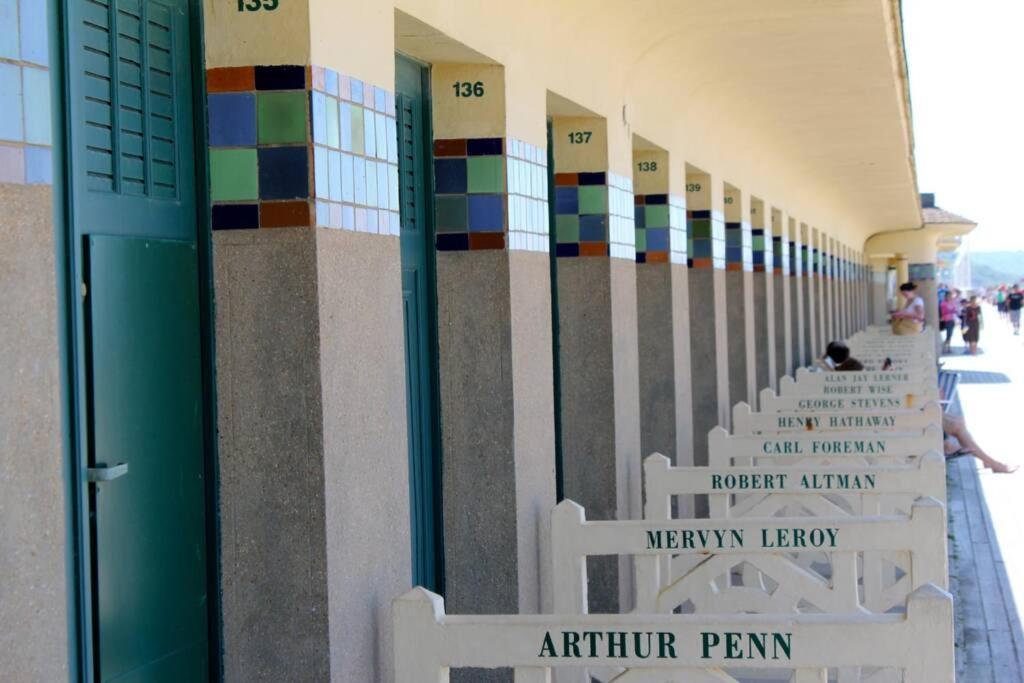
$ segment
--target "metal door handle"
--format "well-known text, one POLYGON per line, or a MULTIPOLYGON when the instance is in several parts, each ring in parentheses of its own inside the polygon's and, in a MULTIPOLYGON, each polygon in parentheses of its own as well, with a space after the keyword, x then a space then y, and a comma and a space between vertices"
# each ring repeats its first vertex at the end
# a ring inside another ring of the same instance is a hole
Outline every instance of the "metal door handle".
POLYGON ((93 483, 111 481, 128 473, 128 463, 121 463, 113 466, 91 467, 87 468, 87 480, 93 483))

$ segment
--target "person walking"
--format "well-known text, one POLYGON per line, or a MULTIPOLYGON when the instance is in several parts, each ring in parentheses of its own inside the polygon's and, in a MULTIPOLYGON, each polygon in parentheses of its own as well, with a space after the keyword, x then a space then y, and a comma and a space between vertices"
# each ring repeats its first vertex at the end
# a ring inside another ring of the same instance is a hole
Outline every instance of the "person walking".
POLYGON ((982 320, 981 315, 981 309, 977 296, 972 296, 963 310, 963 321, 964 327, 963 336, 964 340, 968 345, 968 354, 977 355, 977 347, 979 340, 982 320))
POLYGON ((954 332, 957 326, 957 320, 960 314, 960 306, 956 299, 955 291, 947 291, 940 304, 940 329, 945 332, 944 347, 943 352, 947 354, 951 353, 951 340, 954 332))
POLYGON ((1006 298, 1006 304, 1012 326, 1014 330, 1014 335, 1020 335, 1021 310, 1024 305, 1024 292, 1022 292, 1017 284, 1014 284, 1006 298))

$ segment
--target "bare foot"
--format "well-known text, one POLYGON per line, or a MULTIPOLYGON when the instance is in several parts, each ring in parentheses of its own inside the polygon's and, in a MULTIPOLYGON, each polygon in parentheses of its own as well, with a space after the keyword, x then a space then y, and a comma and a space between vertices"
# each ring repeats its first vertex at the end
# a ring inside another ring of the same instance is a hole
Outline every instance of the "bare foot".
POLYGON ((1008 465, 1004 463, 998 462, 994 462, 990 465, 990 469, 995 473, 1005 473, 1009 474, 1014 472, 1019 469, 1019 465, 1008 465))

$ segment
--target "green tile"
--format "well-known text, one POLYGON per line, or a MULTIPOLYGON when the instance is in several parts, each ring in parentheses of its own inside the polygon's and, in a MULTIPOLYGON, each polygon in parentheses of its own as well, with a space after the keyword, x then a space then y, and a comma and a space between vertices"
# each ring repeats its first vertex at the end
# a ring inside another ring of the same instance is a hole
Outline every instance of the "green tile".
POLYGON ((351 119, 352 151, 357 154, 364 154, 364 111, 363 107, 352 105, 351 119))
POLYGON ((467 187, 469 193, 481 193, 496 194, 505 192, 504 171, 504 156, 480 156, 467 158, 467 187))
POLYGON ((263 144, 300 143, 307 141, 307 94, 303 91, 292 91, 288 92, 265 92, 257 94, 258 134, 258 143, 263 144))
POLYGON ((606 186, 582 186, 578 188, 578 212, 581 214, 600 214, 607 213, 607 190, 606 186))
POLYGON ((579 220, 577 215, 556 215, 556 237, 558 243, 579 243, 579 220))
POLYGON ((690 227, 690 233, 693 238, 697 238, 710 239, 712 236, 712 223, 710 219, 692 219, 690 227))
POLYGON ((637 228, 635 231, 635 247, 637 251, 646 251, 646 230, 642 228, 637 228))
POLYGON ((210 151, 211 196, 214 201, 227 201, 254 200, 258 198, 257 149, 215 149, 210 151))
POLYGON ((752 246, 753 250, 758 251, 765 251, 765 240, 764 236, 757 235, 752 237, 752 246))
POLYGON ((652 228, 665 228, 669 227, 669 209, 668 205, 647 205, 645 208, 645 227, 652 228))
POLYGON ((465 232, 467 228, 467 197, 462 195, 445 196, 441 195, 436 197, 435 203, 436 207, 436 231, 441 232, 465 232))

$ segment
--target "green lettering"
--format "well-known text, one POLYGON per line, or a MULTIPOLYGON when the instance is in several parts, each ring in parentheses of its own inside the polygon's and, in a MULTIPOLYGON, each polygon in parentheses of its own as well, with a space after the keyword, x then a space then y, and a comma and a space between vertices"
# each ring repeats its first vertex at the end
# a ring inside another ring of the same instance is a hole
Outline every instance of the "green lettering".
POLYGON ((720 638, 717 633, 702 632, 701 636, 702 638, 702 659, 710 659, 710 652, 711 648, 716 647, 720 644, 720 638))
POLYGON ((781 634, 777 633, 773 633, 773 659, 779 659, 778 653, 780 648, 784 651, 785 657, 787 659, 791 659, 791 633, 781 634))
POLYGON ((677 658, 675 647, 675 634, 668 632, 658 632, 659 640, 659 653, 658 658, 663 659, 669 658, 673 660, 677 658))
POLYGON ((580 634, 573 631, 563 631, 563 657, 573 657, 580 658, 581 656, 578 644, 580 639, 580 634))
POLYGON ((544 640, 538 657, 542 658, 545 657, 557 657, 552 638, 550 632, 545 632, 544 640))

